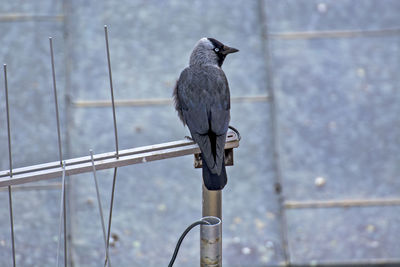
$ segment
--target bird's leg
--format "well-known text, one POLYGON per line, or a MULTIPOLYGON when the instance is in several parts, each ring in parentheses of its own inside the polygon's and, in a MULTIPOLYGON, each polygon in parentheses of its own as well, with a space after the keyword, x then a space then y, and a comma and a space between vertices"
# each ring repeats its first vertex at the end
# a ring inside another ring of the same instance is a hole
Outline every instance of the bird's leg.
POLYGON ((238 130, 234 127, 229 125, 228 128, 235 132, 237 134, 239 141, 241 140, 241 136, 238 130))

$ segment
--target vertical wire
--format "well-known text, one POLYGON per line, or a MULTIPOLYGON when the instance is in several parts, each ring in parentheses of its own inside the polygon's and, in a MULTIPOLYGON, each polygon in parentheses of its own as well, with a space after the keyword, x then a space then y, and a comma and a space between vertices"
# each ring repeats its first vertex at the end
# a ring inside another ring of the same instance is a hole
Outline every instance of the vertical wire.
MULTIPOLYGON (((61 200, 60 207, 59 226, 58 240, 57 249, 57 254, 56 267, 60 266, 59 265, 60 246, 61 242, 60 243, 61 237, 61 232, 63 217, 64 212, 63 211, 65 206, 64 202, 65 204, 65 162, 66 161, 62 162, 62 181, 61 200)), ((66 255, 64 255, 64 258, 66 258, 66 255)), ((64 235, 64 240, 65 238, 65 233, 64 235)))
POLYGON ((108 32, 107 25, 104 26, 105 34, 105 38, 107 55, 108 67, 109 74, 109 78, 111 93, 112 107, 113 115, 114 129, 115 137, 116 155, 117 159, 119 158, 118 139, 117 127, 116 118, 115 106, 114 99, 113 85, 112 78, 111 64, 109 47, 108 36, 108 32))
POLYGON ((110 204, 109 216, 107 234, 107 250, 109 247, 109 243, 111 230, 112 216, 113 208, 114 196, 116 180, 117 172, 117 168, 114 168, 113 182, 112 185, 112 192, 110 204))
MULTIPOLYGON (((67 234, 66 215, 66 189, 65 178, 64 176, 63 186, 62 191, 63 189, 63 221, 64 239, 64 267, 67 267, 67 263, 68 259, 67 254, 67 234)), ((65 161, 64 164, 62 165, 65 165, 65 161)))
POLYGON ((50 49, 51 60, 52 76, 53 82, 54 96, 55 106, 57 125, 58 141, 59 153, 60 165, 62 165, 62 148, 61 141, 60 124, 59 119, 58 100, 57 95, 56 80, 55 71, 54 56, 52 40, 52 37, 49 37, 50 49))
MULTIPOLYGON (((68 92, 71 82, 71 77, 72 61, 71 59, 72 39, 69 34, 69 29, 71 25, 71 15, 70 17, 72 1, 66 0, 61 0, 62 4, 61 12, 64 16, 62 27, 62 34, 66 48, 63 51, 63 55, 65 70, 65 80, 64 84, 65 92, 62 96, 63 99, 66 104, 64 108, 65 119, 64 144, 64 153, 69 154, 70 142, 68 127, 71 118, 70 99, 68 92)), ((73 205, 74 203, 71 199, 71 192, 67 189, 73 187, 73 179, 68 179, 68 175, 66 178, 68 181, 66 189, 64 198, 66 199, 64 206, 68 207, 70 211, 74 210, 73 205)), ((73 246, 70 246, 69 249, 64 251, 66 254, 71 266, 75 265, 74 264, 73 253, 73 246)), ((72 219, 70 215, 69 220, 70 224, 67 231, 69 231, 67 240, 72 244, 73 230, 71 221, 72 219)), ((65 209, 65 214, 67 213, 67 209, 65 209)), ((67 266, 67 259, 65 263, 67 266)), ((68 248, 66 245, 65 243, 65 247, 68 248)))
MULTIPOLYGON (((57 128, 58 138, 59 158, 61 167, 63 165, 62 150, 62 143, 61 139, 60 122, 59 118, 58 99, 57 94, 56 79, 55 70, 54 57, 52 37, 49 37, 50 51, 51 60, 52 76, 53 84, 54 96, 56 115, 57 128)), ((63 185, 63 200, 62 198, 63 206, 63 214, 64 236, 64 266, 66 267, 67 265, 67 238, 66 215, 66 196, 65 189, 66 191, 65 182, 65 178, 64 176, 63 185)))
POLYGON ((105 265, 109 264, 107 265, 110 267, 111 267, 111 264, 109 256, 109 250, 107 244, 106 234, 105 227, 103 212, 103 211, 100 198, 98 183, 96 172, 95 164, 94 163, 93 152, 94 151, 90 150, 90 153, 92 165, 92 169, 95 185, 98 204, 101 222, 103 233, 105 249, 106 258, 105 261, 105 265))
MULTIPOLYGON (((5 87, 6 109, 7 121, 8 141, 9 163, 10 171, 9 169, 10 177, 11 179, 13 175, 12 170, 12 158, 11 143, 10 124, 9 113, 8 92, 7 71, 7 65, 5 64, 3 65, 4 69, 5 87)), ((12 250, 13 264, 14 267, 16 266, 15 253, 15 248, 14 227, 13 214, 12 197, 12 193, 11 186, 8 186, 9 204, 10 223, 11 229, 12 250)))
MULTIPOLYGON (((116 118, 113 87, 112 77, 111 64, 109 47, 108 36, 108 30, 107 25, 104 26, 107 57, 108 64, 109 78, 111 94, 112 106, 113 116, 114 128, 115 140, 116 152, 116 156, 117 160, 119 158, 118 139, 117 127, 116 118)), ((117 172, 117 168, 114 168, 113 182, 112 187, 112 191, 110 204, 109 217, 108 223, 107 238, 107 251, 109 247, 110 234, 111 230, 112 216, 114 197, 116 180, 117 172)))

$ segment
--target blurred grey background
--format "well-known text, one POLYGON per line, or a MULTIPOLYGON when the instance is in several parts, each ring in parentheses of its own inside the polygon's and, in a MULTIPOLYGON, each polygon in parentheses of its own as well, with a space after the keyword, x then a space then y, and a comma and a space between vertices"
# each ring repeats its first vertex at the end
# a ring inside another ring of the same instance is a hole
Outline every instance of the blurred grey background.
MULTIPOLYGON (((131 100, 132 104, 116 107, 120 149, 179 140, 189 133, 178 120, 172 104, 157 104, 157 100, 170 98, 175 81, 188 62, 190 53, 197 40, 207 35, 239 49, 240 53, 229 56, 223 66, 230 83, 232 101, 231 124, 240 130, 242 137, 239 148, 235 150, 235 166, 228 168, 229 183, 223 193, 223 266, 262 266, 360 264, 400 264, 400 152, 400 83, 400 0, 284 0, 224 1, 133 0, 85 1, 75 0, 53 1, 2 0, 0 7, 0 61, 8 65, 9 94, 14 167, 18 167, 58 160, 56 123, 53 99, 48 37, 54 37, 55 59, 65 158, 88 155, 90 148, 96 153, 114 151, 114 137, 111 107, 100 103, 110 100, 103 25, 108 24, 115 94, 116 100, 131 100), (156 100, 144 106, 134 105, 135 100, 156 100)), ((167 266, 178 238, 186 226, 201 217, 201 171, 193 169, 193 157, 183 157, 119 168, 112 223, 113 243, 110 253, 113 266, 167 266)), ((60 179, 55 179, 13 188, 17 266, 55 266, 60 192, 60 179)), ((70 266, 101 266, 104 258, 102 236, 92 175, 68 176, 68 226, 69 234, 68 261, 70 266)), ((0 266, 12 266, 7 193, 3 188, 0 192, 0 266)), ((199 237, 197 228, 184 241, 175 266, 199 266, 199 237)), ((4 94, 4 79, 1 75, 0 108, 0 170, 8 169, 7 137, 4 94)), ((108 215, 113 169, 98 172, 104 211, 108 215)))

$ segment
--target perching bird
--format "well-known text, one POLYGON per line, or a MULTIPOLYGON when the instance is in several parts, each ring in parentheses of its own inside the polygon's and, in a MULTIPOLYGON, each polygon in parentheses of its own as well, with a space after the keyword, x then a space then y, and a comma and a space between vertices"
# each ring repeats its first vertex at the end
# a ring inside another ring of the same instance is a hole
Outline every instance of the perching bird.
POLYGON ((230 118, 230 95, 228 83, 224 72, 221 68, 226 56, 231 53, 239 52, 238 49, 229 47, 212 38, 202 38, 197 43, 194 48, 190 57, 189 67, 185 68, 180 75, 175 87, 174 92, 175 107, 182 122, 187 125, 191 133, 192 139, 199 145, 203 162, 202 172, 205 186, 209 190, 219 190, 223 189, 227 182, 227 178, 224 160, 224 151, 226 136, 228 130, 230 118))

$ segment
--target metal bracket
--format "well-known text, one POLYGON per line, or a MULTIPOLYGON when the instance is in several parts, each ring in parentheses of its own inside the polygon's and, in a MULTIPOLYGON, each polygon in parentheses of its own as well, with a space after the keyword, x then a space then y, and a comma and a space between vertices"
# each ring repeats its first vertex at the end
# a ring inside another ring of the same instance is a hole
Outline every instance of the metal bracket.
MULTIPOLYGON (((233 166, 234 164, 234 159, 233 148, 225 148, 225 166, 233 166)), ((201 153, 198 153, 194 154, 194 168, 202 168, 202 162, 201 153)), ((238 138, 237 134, 233 131, 229 131, 227 134, 226 142, 229 142, 234 140, 238 140, 238 138)))

